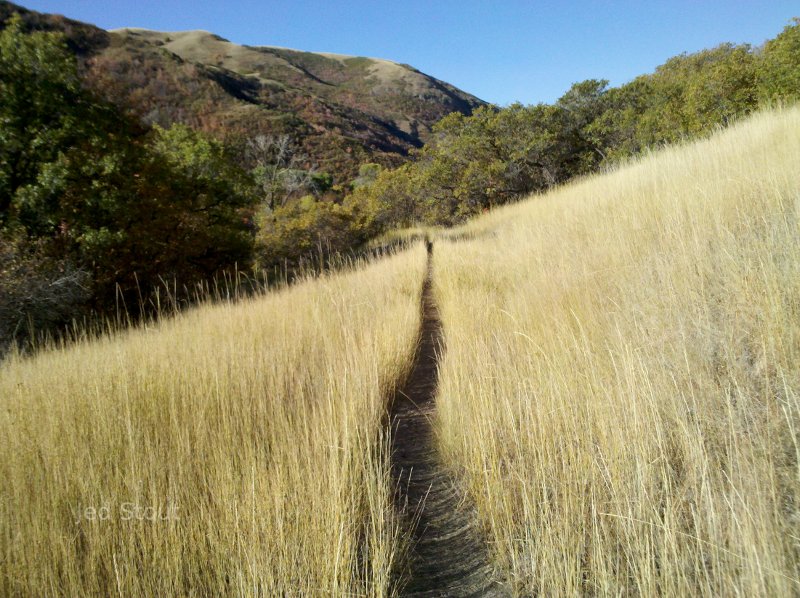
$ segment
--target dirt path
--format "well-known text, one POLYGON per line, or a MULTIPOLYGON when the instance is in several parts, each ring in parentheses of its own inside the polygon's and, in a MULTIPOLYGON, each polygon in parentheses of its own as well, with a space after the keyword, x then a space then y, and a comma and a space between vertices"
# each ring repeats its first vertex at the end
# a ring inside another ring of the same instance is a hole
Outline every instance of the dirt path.
POLYGON ((390 411, 392 434, 392 473, 396 491, 396 504, 406 522, 414 531, 408 562, 399 574, 406 577, 404 596, 507 596, 502 586, 494 581, 485 542, 476 526, 474 508, 442 467, 435 446, 431 418, 435 410, 435 397, 438 375, 438 362, 444 349, 442 326, 431 288, 431 269, 432 247, 428 244, 428 271, 422 294, 422 321, 419 345, 409 378, 393 400, 390 411))

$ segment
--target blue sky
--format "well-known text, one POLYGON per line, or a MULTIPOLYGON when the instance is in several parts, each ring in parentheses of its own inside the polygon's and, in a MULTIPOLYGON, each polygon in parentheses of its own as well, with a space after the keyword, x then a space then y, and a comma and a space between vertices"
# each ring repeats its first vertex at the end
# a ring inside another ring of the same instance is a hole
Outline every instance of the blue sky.
POLYGON ((780 32, 793 16, 800 16, 799 0, 617 1, 551 1, 405 0, 401 2, 313 0, 254 0, 206 2, 193 0, 21 0, 21 4, 37 11, 58 13, 108 29, 129 26, 164 30, 207 29, 237 43, 278 46, 384 58, 406 63, 496 104, 553 102, 574 82, 589 78, 606 78, 616 86, 655 68, 671 56, 710 47, 726 41, 758 45, 780 32))

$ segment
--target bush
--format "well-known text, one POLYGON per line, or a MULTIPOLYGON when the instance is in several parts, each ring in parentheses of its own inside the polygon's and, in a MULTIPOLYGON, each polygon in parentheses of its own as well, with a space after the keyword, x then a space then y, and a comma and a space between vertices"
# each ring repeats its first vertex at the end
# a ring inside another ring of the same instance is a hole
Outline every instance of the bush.
POLYGON ((22 346, 35 340, 36 335, 56 333, 78 315, 86 312, 92 289, 91 275, 68 260, 58 261, 42 256, 40 251, 25 247, 22 243, 0 238, 0 357, 14 344, 22 346))
POLYGON ((310 195, 264 215, 260 223, 261 227, 256 240, 260 257, 259 264, 266 269, 293 270, 309 263, 324 265, 332 255, 349 251, 361 241, 354 232, 352 214, 347 208, 333 202, 317 201, 310 195))

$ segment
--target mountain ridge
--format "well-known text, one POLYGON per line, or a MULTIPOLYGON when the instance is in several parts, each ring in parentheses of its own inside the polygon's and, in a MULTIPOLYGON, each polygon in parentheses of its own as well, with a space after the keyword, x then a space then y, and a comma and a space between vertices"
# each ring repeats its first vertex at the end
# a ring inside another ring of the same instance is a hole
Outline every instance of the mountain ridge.
POLYGON ((34 12, 4 1, 0 5, 0 22, 5 22, 14 11, 21 14, 27 28, 63 31, 72 50, 80 57, 88 85, 116 103, 138 114, 144 122, 166 127, 179 122, 229 140, 239 140, 242 144, 253 135, 289 135, 305 166, 330 173, 337 184, 354 179, 361 164, 369 161, 392 167, 404 162, 411 151, 425 144, 435 123, 451 112, 468 114, 487 103, 411 66, 385 59, 323 52, 314 52, 264 45, 240 45, 208 30, 162 31, 136 27, 107 30, 61 16, 34 12))

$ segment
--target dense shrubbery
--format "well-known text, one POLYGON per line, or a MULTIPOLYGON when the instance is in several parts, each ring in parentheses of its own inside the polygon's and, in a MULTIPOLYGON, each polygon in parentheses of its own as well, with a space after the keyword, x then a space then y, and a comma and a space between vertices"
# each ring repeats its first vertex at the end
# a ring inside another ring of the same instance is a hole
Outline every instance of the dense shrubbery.
POLYGON ((643 75, 618 88, 609 88, 606 80, 589 80, 574 84, 555 104, 479 108, 470 116, 454 113, 439 121, 429 142, 412 156, 411 162, 390 171, 375 165, 365 165, 341 206, 293 206, 273 213, 261 237, 262 257, 271 264, 294 263, 306 251, 347 248, 395 228, 418 224, 451 225, 487 209, 601 169, 653 147, 705 135, 771 101, 795 101, 800 95, 800 21, 795 21, 761 49, 745 45, 723 44, 713 49, 674 57, 648 75, 643 75))
POLYGON ((138 298, 168 279, 189 285, 251 258, 252 240, 243 208, 250 204, 244 180, 221 145, 183 127, 147 129, 110 104, 95 97, 82 86, 75 59, 57 34, 40 32, 24 33, 20 19, 13 19, 0 34, 0 251, 0 296, 3 300, 0 327, 6 337, 14 331, 55 327, 88 309, 104 312, 119 298, 138 298), (46 305, 55 306, 46 317, 39 315, 46 305))

